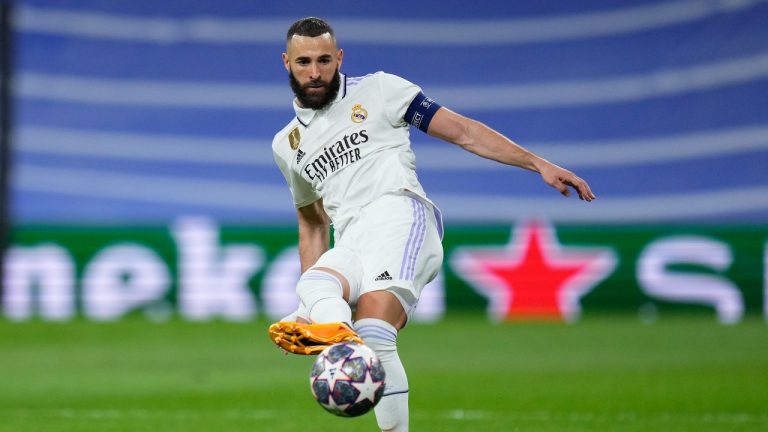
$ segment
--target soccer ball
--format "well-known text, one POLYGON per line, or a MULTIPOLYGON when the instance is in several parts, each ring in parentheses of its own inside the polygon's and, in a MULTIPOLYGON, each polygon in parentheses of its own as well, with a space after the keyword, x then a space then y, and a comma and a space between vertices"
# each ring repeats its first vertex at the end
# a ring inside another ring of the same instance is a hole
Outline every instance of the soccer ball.
POLYGON ((385 385, 385 371, 379 359, 371 349, 363 345, 347 342, 341 342, 328 347, 318 355, 310 374, 310 385, 312 393, 317 402, 326 410, 335 415, 346 417, 354 417, 362 415, 371 410, 379 401, 383 394, 385 385))

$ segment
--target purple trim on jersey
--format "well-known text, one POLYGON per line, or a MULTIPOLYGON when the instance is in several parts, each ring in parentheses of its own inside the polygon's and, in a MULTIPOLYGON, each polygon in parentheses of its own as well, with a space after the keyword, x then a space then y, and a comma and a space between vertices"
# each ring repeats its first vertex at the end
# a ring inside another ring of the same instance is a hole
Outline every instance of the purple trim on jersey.
POLYGON ((309 126, 301 121, 301 120, 297 115, 296 117, 297 121, 306 128, 309 126))
POLYGON ((401 264, 400 279, 412 280, 416 261, 424 240, 426 229, 426 217, 423 203, 411 197, 411 201, 413 208, 413 223, 412 223, 408 241, 403 256, 403 260, 401 264))
POLYGON ((425 132, 428 132, 428 127, 434 115, 441 107, 439 104, 430 98, 426 97, 421 91, 413 100, 409 106, 403 118, 405 122, 425 132))
POLYGON ((362 76, 358 77, 354 77, 348 78, 347 83, 348 85, 353 86, 359 84, 359 82, 368 77, 372 76, 374 74, 369 74, 362 76))

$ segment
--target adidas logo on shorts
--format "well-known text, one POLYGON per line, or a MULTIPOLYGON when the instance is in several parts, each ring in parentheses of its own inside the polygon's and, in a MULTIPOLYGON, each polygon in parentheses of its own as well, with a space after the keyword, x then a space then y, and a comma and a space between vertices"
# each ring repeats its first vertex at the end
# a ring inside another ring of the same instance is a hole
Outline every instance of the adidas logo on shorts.
POLYGON ((386 271, 384 272, 374 279, 374 281, 391 280, 393 279, 389 273, 390 272, 386 271))

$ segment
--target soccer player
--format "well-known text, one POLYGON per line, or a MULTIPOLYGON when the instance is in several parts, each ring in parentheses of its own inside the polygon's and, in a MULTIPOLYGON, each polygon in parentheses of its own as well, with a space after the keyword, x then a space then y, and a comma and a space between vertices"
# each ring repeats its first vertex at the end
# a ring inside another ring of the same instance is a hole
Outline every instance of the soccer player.
POLYGON ((384 396, 375 409, 378 426, 385 431, 408 431, 408 381, 397 351, 396 338, 416 307, 422 288, 437 275, 442 263, 442 219, 439 209, 428 197, 417 179, 414 154, 410 147, 409 132, 412 127, 459 146, 479 156, 539 173, 545 182, 569 197, 572 187, 583 201, 596 199, 588 184, 571 172, 545 160, 479 122, 457 114, 424 95, 418 86, 400 77, 382 72, 354 78, 340 74, 344 51, 338 48, 332 26, 320 19, 312 17, 297 20, 287 31, 286 52, 281 55, 295 96, 293 106, 297 116, 273 138, 273 155, 289 186, 298 215, 299 249, 302 273, 296 289, 300 302, 299 310, 269 327, 270 339, 286 351, 301 354, 317 354, 328 345, 341 341, 363 342, 377 353, 385 368, 387 379, 384 396), (335 247, 330 248, 330 223, 334 228, 335 247))

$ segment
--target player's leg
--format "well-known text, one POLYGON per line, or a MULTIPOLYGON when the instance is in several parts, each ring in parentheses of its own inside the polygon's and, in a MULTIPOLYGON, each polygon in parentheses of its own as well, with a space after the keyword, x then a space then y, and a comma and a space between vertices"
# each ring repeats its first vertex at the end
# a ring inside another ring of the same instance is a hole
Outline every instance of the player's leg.
POLYGON ((320 267, 313 267, 303 274, 297 284, 297 295, 300 300, 298 309, 278 320, 282 322, 299 322, 303 323, 322 322, 340 322, 351 323, 351 315, 348 313, 349 309, 348 302, 350 287, 348 280, 344 275, 330 268, 320 267), (315 315, 313 319, 305 304, 304 297, 310 305, 315 315), (339 303, 339 290, 344 304, 339 303), (307 290, 308 295, 301 295, 307 290))
POLYGON ((350 299, 357 304, 355 328, 365 343, 375 351, 382 362, 387 375, 384 395, 375 409, 378 425, 384 431, 406 432, 409 426, 408 385, 407 376, 397 350, 397 335, 415 308, 424 285, 434 278, 441 266, 443 254, 440 240, 441 236, 438 218, 430 205, 408 195, 395 195, 383 198, 367 208, 360 217, 372 226, 359 240, 363 250, 360 255, 363 262, 364 271, 359 298, 350 299))
POLYGON ((350 289, 348 280, 339 272, 327 267, 315 267, 309 269, 301 276, 296 289, 301 304, 311 322, 320 323, 342 322, 351 325, 352 319, 350 306, 347 301, 350 289))
POLYGON ((297 310, 296 310, 285 316, 280 319, 279 322, 289 322, 310 323, 309 315, 301 302, 300 301, 297 310))
POLYGON ((299 310, 285 318, 297 317, 295 321, 283 321, 272 324, 269 329, 269 335, 271 340, 286 351, 298 354, 317 354, 327 345, 343 341, 361 341, 352 328, 351 311, 348 301, 350 291, 359 283, 360 263, 351 251, 342 247, 332 249, 325 253, 312 268, 308 269, 301 277, 296 289, 300 302, 299 310))
POLYGON ((409 387, 406 373, 397 350, 397 334, 407 320, 407 315, 399 300, 390 291, 373 291, 360 296, 357 306, 355 328, 364 343, 375 351, 386 371, 386 388, 382 398, 375 408, 375 412, 379 428, 383 431, 401 432, 408 430, 409 417, 408 406, 408 397, 409 387))

